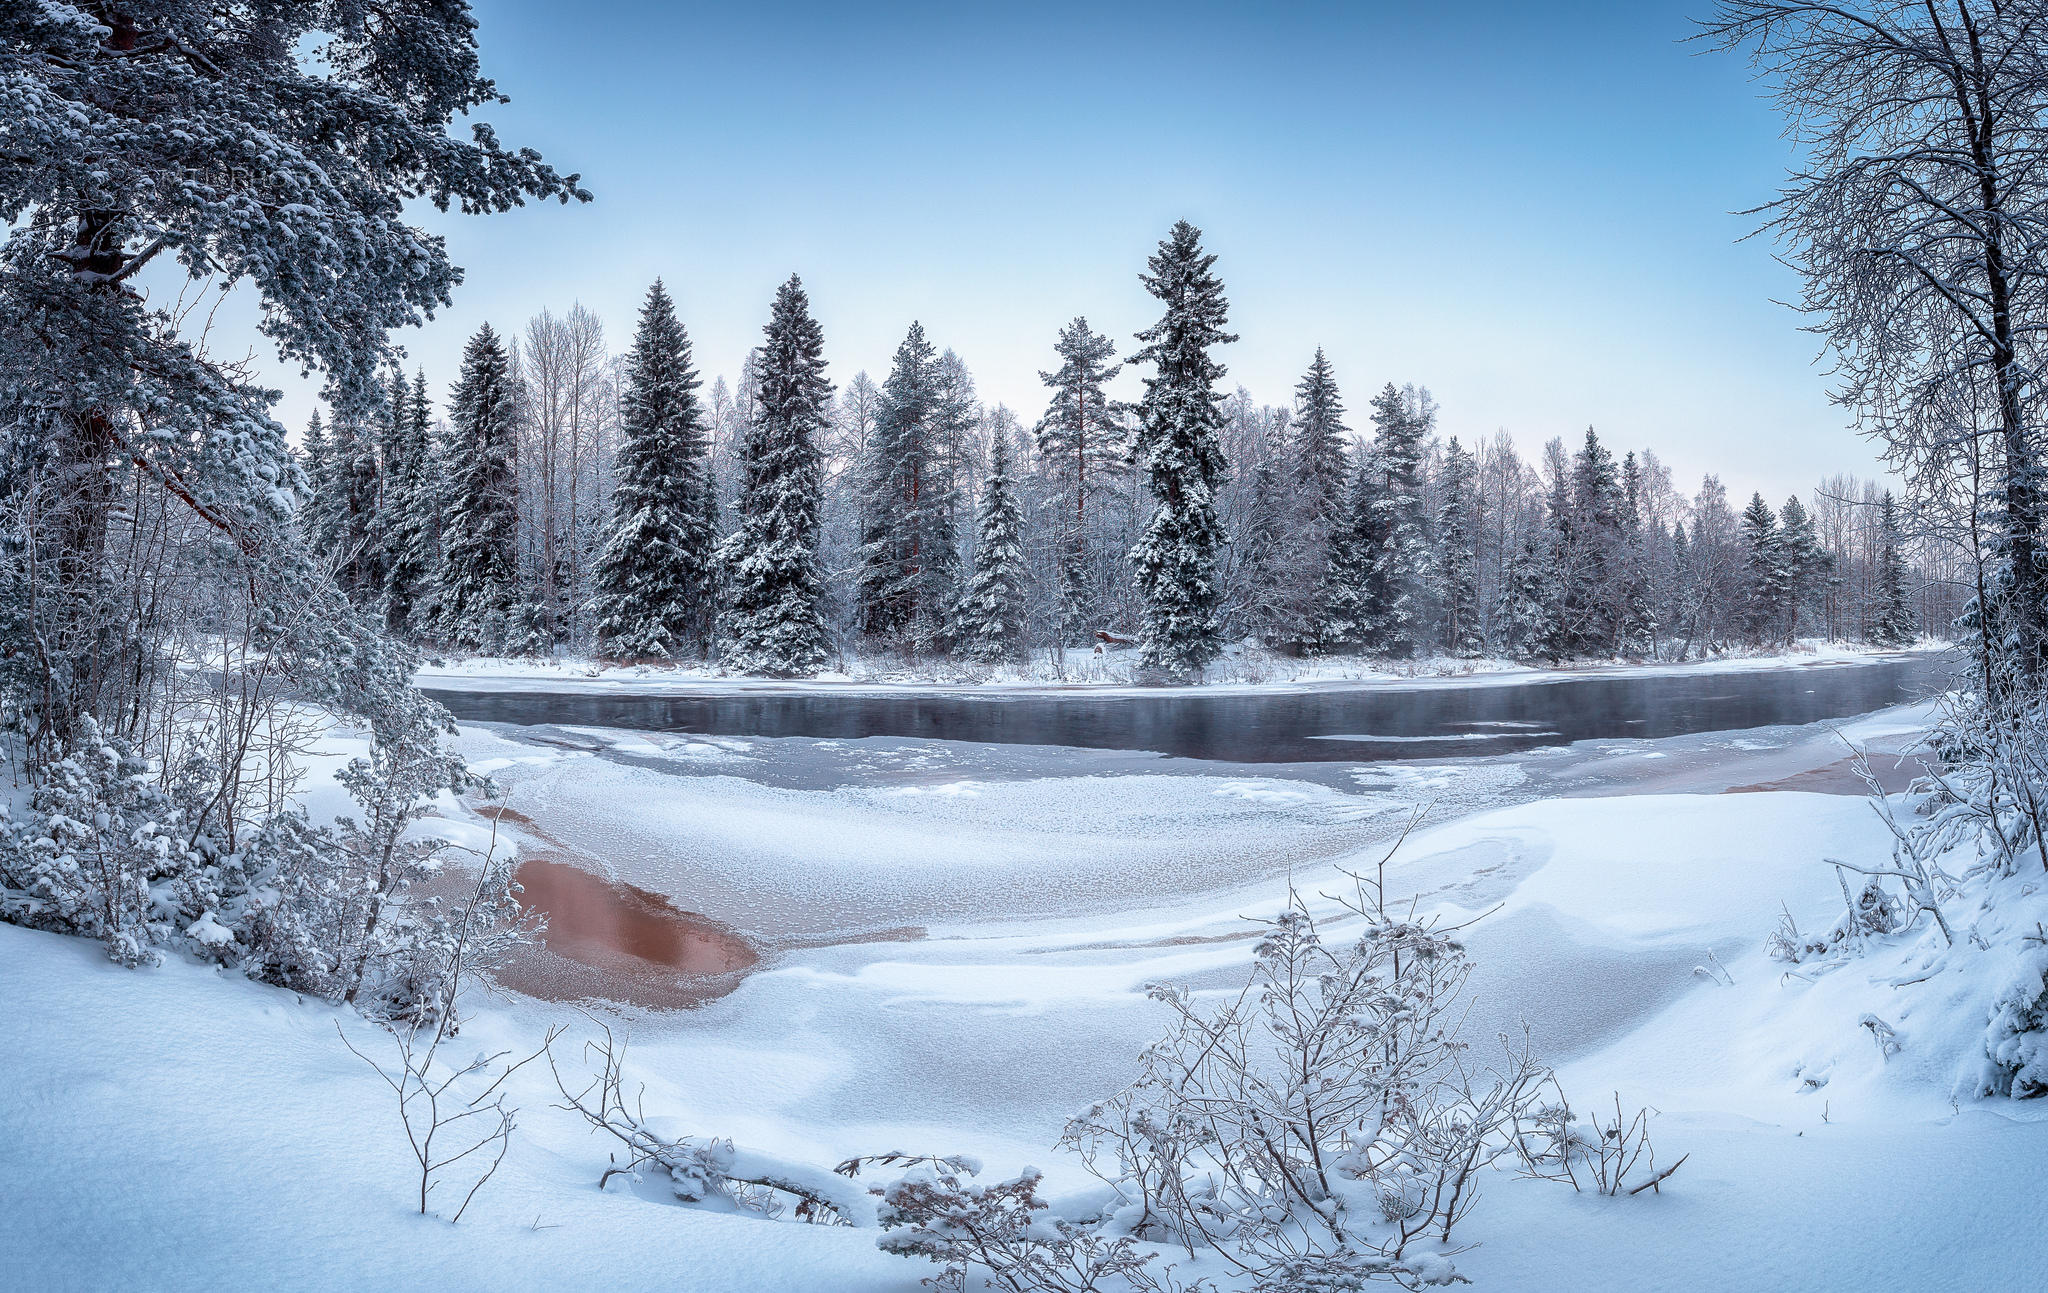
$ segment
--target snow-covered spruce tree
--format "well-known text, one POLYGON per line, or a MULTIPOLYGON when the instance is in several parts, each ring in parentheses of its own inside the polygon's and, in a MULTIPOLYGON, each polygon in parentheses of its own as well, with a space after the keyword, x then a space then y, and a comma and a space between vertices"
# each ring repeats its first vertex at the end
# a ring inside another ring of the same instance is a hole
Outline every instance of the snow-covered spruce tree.
POLYGON ((826 428, 832 389, 824 374, 821 329, 811 315, 801 281, 794 275, 778 289, 754 368, 757 390, 754 415, 745 436, 737 529, 727 539, 719 557, 728 599, 724 617, 725 663, 736 671, 785 677, 807 676, 824 667, 828 638, 819 609, 823 588, 818 556, 823 472, 819 441, 826 428))
POLYGON ((1007 440, 999 435, 992 448, 992 458, 979 509, 973 571, 961 600, 953 636, 960 652, 966 659, 985 664, 1021 664, 1028 656, 1025 619, 1028 580, 1022 538, 1023 518, 1012 481, 1007 440))
POLYGON ((646 294, 621 396, 611 526, 596 565, 593 611, 598 652, 609 658, 676 658, 688 650, 707 651, 714 617, 708 432, 696 393, 702 382, 692 363, 689 339, 659 278, 646 294))
POLYGON ((1789 496, 1779 512, 1779 547, 1785 582, 1781 635, 1787 642, 1798 635, 1800 615, 1813 601, 1830 575, 1832 559, 1819 540, 1811 515, 1797 496, 1789 496))
POLYGON ((1385 513, 1375 505, 1382 482, 1367 448, 1357 451, 1358 463, 1352 472, 1348 503, 1329 534, 1323 572, 1317 590, 1306 645, 1322 653, 1355 651, 1366 645, 1372 608, 1379 600, 1380 550, 1385 513))
POLYGON ((1757 492, 1741 517, 1746 573, 1746 598, 1743 617, 1745 637, 1752 647, 1781 642, 1790 581, 1776 515, 1757 492))
POLYGON ((394 381, 392 399, 404 410, 400 466, 387 471, 386 544, 386 626, 400 636, 420 636, 424 627, 423 600, 428 598, 440 558, 440 478, 436 468, 432 439, 431 408, 424 372, 419 371, 401 397, 400 382, 394 381))
POLYGON ((1906 566, 1902 553, 1896 502, 1891 492, 1886 490, 1880 501, 1877 566, 1873 601, 1868 611, 1866 635, 1874 645, 1891 648, 1909 645, 1915 640, 1916 633, 1906 566))
POLYGON ((324 556, 332 552, 337 540, 334 503, 337 496, 334 483, 333 455, 321 412, 316 408, 311 415, 303 438, 301 458, 304 491, 297 513, 298 523, 306 542, 314 553, 324 556))
POLYGON ((1398 390, 1389 382, 1371 403, 1375 431, 1371 460, 1378 479, 1372 506, 1378 514, 1373 555, 1376 575, 1363 607, 1365 645, 1396 657, 1412 656, 1425 647, 1427 631, 1427 574, 1430 557, 1423 496, 1422 466, 1425 443, 1435 424, 1435 408, 1426 391, 1398 390))
POLYGON ((515 396, 507 351, 487 323, 466 344, 459 382, 449 397, 449 421, 454 454, 443 526, 446 548, 439 583, 443 636, 459 648, 495 652, 505 648, 518 604, 517 501, 515 396))
POLYGON ((1322 348, 1318 347, 1306 372, 1296 386, 1289 449, 1294 481, 1300 491, 1302 504, 1327 525, 1342 512, 1350 475, 1349 430, 1344 421, 1345 409, 1331 364, 1322 348))
MULTIPOLYGON (((1281 516, 1276 551, 1260 556, 1282 586, 1274 590, 1281 606, 1277 635, 1311 646, 1323 646, 1323 634, 1334 622, 1321 603, 1339 536, 1349 520, 1347 506, 1352 491, 1350 430, 1344 423, 1345 410, 1331 363, 1320 346, 1297 387, 1285 448, 1289 490, 1288 505, 1281 516)), ((1356 601, 1359 589, 1354 585, 1337 594, 1340 600, 1356 601)), ((1356 622, 1355 610, 1337 616, 1347 624, 1356 622)))
POLYGON ((1433 598, 1441 619, 1441 641, 1448 652, 1458 656, 1477 656, 1485 650, 1480 613, 1475 535, 1472 521, 1475 502, 1472 459, 1454 436, 1445 448, 1439 484, 1442 500, 1437 519, 1433 598))
POLYGON ((1589 427, 1581 450, 1572 458, 1566 618, 1568 653, 1575 656, 1609 656, 1621 653, 1625 619, 1619 586, 1623 563, 1622 489, 1613 454, 1600 441, 1594 429, 1589 427))
POLYGON ((1048 407, 1033 430, 1040 470, 1049 484, 1048 501, 1056 513, 1061 552, 1057 630, 1063 645, 1080 640, 1104 615, 1106 587, 1119 554, 1105 551, 1101 507, 1091 523, 1090 503, 1106 501, 1119 487, 1131 448, 1122 406, 1109 398, 1104 388, 1122 366, 1115 358, 1116 347, 1107 335, 1093 333, 1084 317, 1077 317, 1059 332, 1054 349, 1061 363, 1056 370, 1040 372, 1041 381, 1053 391, 1048 407))
POLYGON ((939 358, 920 325, 914 322, 895 353, 890 374, 882 387, 871 451, 862 484, 868 501, 858 584, 862 632, 873 638, 897 642, 915 654, 944 648, 946 624, 957 599, 958 555, 954 526, 955 482, 943 434, 939 358))
POLYGON ((1632 450, 1623 457, 1619 514, 1619 560, 1615 580, 1618 652, 1632 656, 1655 655, 1659 619, 1655 607, 1655 550, 1659 545, 1657 534, 1646 532, 1642 518, 1644 482, 1644 469, 1632 450))
POLYGON ((1154 365, 1138 410, 1138 450, 1156 506, 1131 556, 1144 601, 1143 664, 1171 679, 1196 681, 1221 649, 1215 564, 1223 536, 1214 497, 1226 469, 1220 441, 1223 418, 1215 385, 1227 371, 1211 354, 1212 348, 1238 340, 1226 330, 1228 303, 1213 268, 1216 257, 1201 248, 1199 230, 1185 220, 1176 223, 1140 277, 1148 292, 1166 306, 1160 321, 1136 336, 1145 345, 1129 361, 1154 365))

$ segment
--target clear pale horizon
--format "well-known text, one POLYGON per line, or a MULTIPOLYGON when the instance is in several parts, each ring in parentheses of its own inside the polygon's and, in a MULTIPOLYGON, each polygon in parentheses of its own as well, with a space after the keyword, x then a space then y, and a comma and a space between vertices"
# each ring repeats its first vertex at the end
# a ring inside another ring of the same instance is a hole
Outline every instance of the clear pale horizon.
MULTIPOLYGON (((1334 362, 1357 429, 1371 393, 1387 382, 1427 385, 1441 402, 1441 433, 1474 443, 1505 427, 1531 456, 1552 435, 1655 450, 1688 494, 1711 471, 1736 495, 1804 493, 1834 471, 1876 474, 1876 454, 1829 401, 1817 344, 1790 308, 1798 283, 1739 211, 1769 199, 1793 155, 1739 60, 1700 56, 1684 4, 1465 5, 1454 13, 1311 5, 1281 13, 1196 5, 962 13, 935 6, 869 14, 804 3, 689 12, 624 0, 567 7, 520 0, 479 0, 483 61, 512 102, 479 114, 505 138, 581 174, 595 201, 475 219, 418 209, 467 273, 450 310, 399 339, 440 400, 453 380, 462 341, 484 322, 516 334, 536 312, 582 304, 603 317, 614 353, 627 347, 641 295, 658 275, 674 294, 706 379, 735 376, 781 279, 800 273, 822 323, 835 384, 864 369, 879 381, 912 319, 968 363, 984 400, 1036 420, 1056 328, 1080 314, 1127 352, 1155 313, 1136 276, 1174 219, 1199 225, 1233 304, 1226 384, 1283 405, 1318 345, 1334 362)), ((246 293, 235 294, 214 326, 215 353, 253 351, 263 380, 286 391, 277 413, 297 434, 317 392, 253 333, 246 293)))

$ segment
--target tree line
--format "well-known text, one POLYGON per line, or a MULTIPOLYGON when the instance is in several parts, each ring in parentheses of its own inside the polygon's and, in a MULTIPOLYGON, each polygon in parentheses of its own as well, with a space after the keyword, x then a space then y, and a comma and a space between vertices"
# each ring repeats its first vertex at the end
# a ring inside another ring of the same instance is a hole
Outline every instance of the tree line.
POLYGON ((863 372, 835 390, 801 280, 778 289, 762 339, 733 380, 705 382, 667 287, 650 286, 628 351, 614 359, 591 312, 540 313, 516 339, 484 326, 471 338, 439 419, 423 374, 393 377, 381 412, 312 422, 302 442, 311 491, 302 524, 352 597, 412 642, 459 651, 522 656, 575 651, 615 660, 716 660, 739 672, 807 676, 852 653, 1016 665, 1041 651, 1061 674, 1072 651, 1135 640, 1160 676, 1192 678, 1231 641, 1300 654, 1666 660, 1785 645, 1803 634, 1897 646, 1954 618, 1965 593, 1944 545, 1907 532, 1898 503, 1878 483, 1838 474, 1803 498, 1735 500, 1713 474, 1685 493, 1651 450, 1616 452, 1591 428, 1575 446, 1553 439, 1532 464, 1505 432, 1472 446, 1438 433, 1438 406, 1425 387, 1384 383, 1354 420, 1332 359, 1318 348, 1284 406, 1220 388, 1227 301, 1195 228, 1178 224, 1142 277, 1164 312, 1129 358, 1079 316, 1052 338, 1045 405, 1034 422, 979 399, 967 363, 911 323, 880 384, 863 372), (1145 395, 1128 403, 1109 390, 1126 365, 1144 375, 1145 395))

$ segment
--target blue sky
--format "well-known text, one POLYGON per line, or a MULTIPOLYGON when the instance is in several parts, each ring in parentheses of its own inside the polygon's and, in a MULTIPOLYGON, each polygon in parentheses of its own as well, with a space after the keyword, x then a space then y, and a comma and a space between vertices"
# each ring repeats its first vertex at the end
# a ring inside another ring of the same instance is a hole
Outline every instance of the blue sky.
MULTIPOLYGON (((478 0, 485 64, 514 102, 485 114, 505 137, 583 174, 597 201, 484 218, 432 217, 469 276, 451 311, 405 342, 439 391, 452 379, 461 339, 486 319, 505 329, 579 300, 605 317, 614 348, 626 346, 638 299, 656 274, 673 290, 707 374, 735 372, 782 277, 800 271, 824 325, 834 379, 882 371, 912 318, 969 362, 984 396, 1036 419, 1055 329, 1080 313, 1126 350, 1153 313, 1135 275, 1172 220, 1192 219, 1218 256, 1241 341, 1224 352, 1232 381, 1282 403, 1317 345, 1327 347, 1355 410, 1385 381, 1426 383, 1441 400, 1444 431, 1472 440, 1505 425, 1528 447, 1594 425, 1615 444, 1654 447, 1690 486, 1703 469, 1780 497, 1836 469, 1874 470, 1871 451, 1827 402, 1814 341, 1783 306, 1798 286, 1736 210, 1768 197, 1791 156, 1743 63, 1682 43, 1706 2, 1067 6, 768 4, 709 6, 478 0)), ((301 422, 307 394, 293 390, 283 414, 301 422)))

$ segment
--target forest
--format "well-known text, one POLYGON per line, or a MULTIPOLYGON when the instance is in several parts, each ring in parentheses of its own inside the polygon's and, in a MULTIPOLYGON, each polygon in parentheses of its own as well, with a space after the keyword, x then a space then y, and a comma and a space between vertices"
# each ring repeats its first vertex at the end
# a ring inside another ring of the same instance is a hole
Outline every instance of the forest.
MULTIPOLYGON (((366 415, 315 417, 302 438, 306 537, 353 599, 403 638, 431 650, 487 655, 715 662, 734 672, 803 677, 850 656, 987 668, 1038 661, 1064 678, 1068 654, 1147 641, 1149 526, 1165 498, 1149 467, 1146 409, 1109 393, 1120 368, 1116 341, 1077 317, 1051 340, 1045 408, 1032 419, 979 400, 968 364, 912 323, 881 383, 860 371, 834 390, 800 280, 778 292, 762 347, 707 387, 669 291, 654 283, 623 355, 610 354, 604 322, 580 306, 536 315, 515 335, 485 327, 470 340, 456 385, 437 405, 424 373, 392 374, 384 406, 366 415)), ((1286 404, 1263 404, 1241 386, 1207 400, 1199 468, 1208 497, 1201 552, 1171 577, 1204 589, 1181 674, 1238 641, 1293 655, 1669 661, 1783 648, 1804 635, 1897 648, 1953 619, 1967 595, 1955 546, 1915 530, 1884 483, 1841 473, 1781 502, 1734 496, 1716 474, 1682 490, 1652 449, 1616 451, 1590 427, 1579 444, 1550 441, 1532 464, 1505 431, 1471 447, 1437 433, 1438 407, 1426 386, 1384 383, 1358 418, 1349 411, 1333 361, 1318 349, 1286 404)), ((1162 244, 1156 265, 1212 271, 1186 225, 1162 244)))

